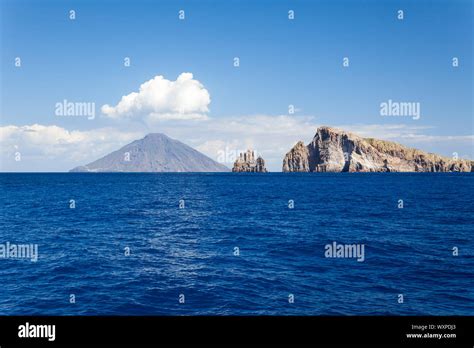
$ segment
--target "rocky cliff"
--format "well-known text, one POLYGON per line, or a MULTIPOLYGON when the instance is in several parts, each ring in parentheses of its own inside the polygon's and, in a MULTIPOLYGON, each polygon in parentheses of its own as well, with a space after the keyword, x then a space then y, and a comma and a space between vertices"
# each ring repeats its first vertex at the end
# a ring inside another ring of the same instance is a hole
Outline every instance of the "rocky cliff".
POLYGON ((397 143, 369 138, 363 138, 351 133, 329 127, 319 127, 312 141, 306 146, 300 141, 287 153, 283 161, 283 172, 290 172, 454 172, 469 172, 474 171, 474 162, 466 160, 455 160, 415 149, 405 147, 397 143))
POLYGON ((249 150, 247 152, 241 153, 235 162, 232 171, 235 172, 267 172, 265 165, 265 161, 260 156, 255 160, 255 155, 253 151, 249 150))

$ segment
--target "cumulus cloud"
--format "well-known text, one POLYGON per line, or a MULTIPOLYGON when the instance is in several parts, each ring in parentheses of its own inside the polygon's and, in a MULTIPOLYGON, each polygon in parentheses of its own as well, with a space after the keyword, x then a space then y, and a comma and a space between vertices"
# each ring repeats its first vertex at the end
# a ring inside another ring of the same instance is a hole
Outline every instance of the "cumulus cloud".
POLYGON ((209 93, 199 81, 194 78, 192 73, 181 73, 175 81, 171 81, 166 79, 160 75, 142 84, 139 88, 138 92, 133 92, 127 95, 123 96, 116 106, 111 106, 107 104, 102 106, 101 110, 104 115, 111 118, 116 119, 142 117, 149 118, 153 120, 204 120, 208 119, 208 108, 211 101, 209 93))

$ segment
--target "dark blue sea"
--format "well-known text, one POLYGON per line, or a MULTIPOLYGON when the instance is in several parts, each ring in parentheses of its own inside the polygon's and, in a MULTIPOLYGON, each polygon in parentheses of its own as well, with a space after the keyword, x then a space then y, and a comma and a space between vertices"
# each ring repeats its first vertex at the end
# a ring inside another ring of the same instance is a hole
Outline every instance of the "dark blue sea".
POLYGON ((360 173, 326 174, 74 174, 5 174, 0 174, 0 244, 38 244, 38 261, 16 258, 0 258, 0 315, 474 315, 474 175, 469 173, 365 174, 360 173), (365 259, 325 257, 325 245, 333 243, 365 245, 365 259), (294 209, 289 208, 289 200, 294 200, 294 209), (71 200, 75 200, 75 208, 70 208, 71 200), (399 199, 403 200, 403 208, 399 208, 399 199), (459 255, 453 255, 455 246, 459 255))

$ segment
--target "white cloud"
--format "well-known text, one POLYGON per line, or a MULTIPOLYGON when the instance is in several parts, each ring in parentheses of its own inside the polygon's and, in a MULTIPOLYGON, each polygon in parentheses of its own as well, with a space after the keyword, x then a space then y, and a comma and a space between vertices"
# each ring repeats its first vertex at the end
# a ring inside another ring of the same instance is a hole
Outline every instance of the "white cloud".
POLYGON ((188 124, 181 124, 163 123, 158 125, 160 130, 172 137, 182 141, 202 152, 214 160, 220 161, 224 159, 223 164, 231 167, 237 153, 250 148, 254 150, 264 158, 269 169, 280 172, 284 155, 288 152, 295 143, 300 140, 307 142, 314 136, 317 126, 314 118, 309 116, 298 116, 280 115, 276 116, 264 115, 251 115, 249 116, 242 116, 213 118, 204 123, 188 124))
POLYGON ((67 171, 73 167, 89 163, 118 148, 151 132, 162 132, 197 149, 215 160, 222 160, 222 154, 226 155, 223 163, 231 166, 237 152, 251 148, 263 156, 272 170, 280 171, 283 156, 299 139, 310 140, 317 129, 311 117, 254 115, 211 119, 203 123, 159 122, 149 128, 133 131, 123 131, 113 128, 103 128, 86 131, 70 131, 57 126, 30 125, 26 126, 10 126, 0 127, 0 144, 2 148, 1 156, 3 164, 0 169, 4 171, 19 170, 34 171, 57 170, 67 171), (16 150, 16 145, 22 154, 22 163, 15 163, 13 157, 16 150))
POLYGON ((197 121, 208 120, 209 118, 206 114, 194 113, 178 114, 180 113, 150 113, 146 118, 147 123, 152 124, 156 121, 182 120, 193 120, 197 121))
MULTIPOLYGON (((70 131, 57 126, 45 126, 36 124, 27 126, 10 126, 0 127, 0 171, 66 171, 76 166, 87 164, 151 132, 162 132, 202 152, 210 157, 230 167, 238 152, 251 148, 263 157, 270 171, 281 171, 283 157, 297 141, 301 140, 306 144, 310 142, 319 125, 314 117, 282 115, 278 116, 260 115, 213 118, 205 122, 190 123, 174 122, 158 122, 143 128, 122 130, 114 128, 102 128, 85 131, 70 131), (14 161, 14 154, 17 150, 22 153, 22 159, 20 163, 14 161)), ((350 131, 365 137, 372 137, 394 141, 423 150, 449 156, 454 152, 465 158, 473 158, 473 135, 433 135, 425 134, 433 128, 407 125, 386 125, 370 124, 368 125, 335 125, 335 127, 350 131)))
POLYGON ((354 133, 362 137, 372 137, 385 140, 398 139, 409 136, 411 134, 418 134, 421 132, 425 132, 434 128, 429 126, 421 126, 406 124, 355 124, 351 125, 342 125, 337 127, 354 133))
POLYGON ((54 125, 49 126, 34 124, 33 125, 17 126, 12 125, 0 127, 0 171, 66 171, 76 166, 88 163, 142 136, 142 132, 125 132, 110 128, 104 128, 86 131, 70 131, 54 125), (15 161, 15 155, 18 151, 21 155, 21 161, 15 161))
POLYGON ((401 144, 414 143, 421 143, 419 144, 434 142, 470 142, 474 141, 474 135, 430 135, 419 132, 426 132, 435 128, 431 126, 413 126, 405 124, 391 124, 387 125, 373 124, 367 125, 345 125, 337 127, 345 130, 350 131, 363 137, 372 137, 380 139, 396 141, 403 143, 401 144))
MULTIPOLYGON (((215 160, 221 160, 224 153, 225 165, 232 166, 233 157, 236 152, 251 148, 255 150, 265 159, 268 168, 272 171, 280 171, 284 155, 300 140, 307 144, 312 140, 318 127, 322 125, 315 117, 281 115, 277 116, 261 115, 215 118, 201 124, 176 126, 172 124, 160 124, 160 130, 167 134, 192 146, 215 160)), ((364 137, 371 137, 398 142, 406 146, 414 147, 429 152, 438 153, 442 155, 451 156, 454 151, 464 158, 473 158, 474 154, 472 145, 474 136, 470 135, 430 135, 425 133, 432 131, 433 127, 398 124, 338 125, 324 124, 352 132, 364 137)))
POLYGON ((170 81, 159 75, 141 85, 138 92, 133 92, 127 95, 123 96, 117 105, 111 106, 107 104, 102 106, 101 110, 104 115, 114 119, 144 117, 154 119, 177 120, 204 120, 208 119, 207 114, 209 105, 211 101, 209 93, 199 81, 194 79, 192 73, 181 73, 176 81, 170 81))

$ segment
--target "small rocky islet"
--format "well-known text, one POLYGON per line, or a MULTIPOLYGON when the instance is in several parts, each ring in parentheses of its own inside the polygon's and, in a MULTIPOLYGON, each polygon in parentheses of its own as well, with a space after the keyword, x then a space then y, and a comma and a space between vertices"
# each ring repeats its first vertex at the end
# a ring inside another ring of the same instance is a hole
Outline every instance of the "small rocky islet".
POLYGON ((247 150, 246 152, 240 153, 238 158, 236 160, 232 169, 232 172, 240 172, 263 173, 268 172, 265 166, 265 162, 262 157, 259 156, 255 159, 255 154, 253 150, 247 150))

